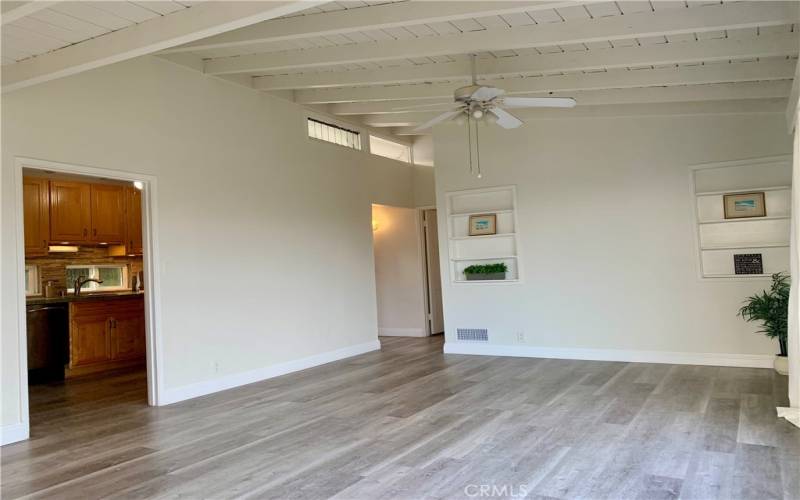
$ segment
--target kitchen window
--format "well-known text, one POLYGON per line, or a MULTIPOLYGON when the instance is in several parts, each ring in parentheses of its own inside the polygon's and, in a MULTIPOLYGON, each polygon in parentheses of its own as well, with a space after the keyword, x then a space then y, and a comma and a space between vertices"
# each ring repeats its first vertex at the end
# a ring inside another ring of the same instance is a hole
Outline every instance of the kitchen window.
POLYGON ((308 117, 308 136, 312 138, 336 144, 361 151, 361 141, 359 132, 323 122, 308 117))
POLYGON ((83 291, 93 291, 97 292, 110 291, 129 290, 128 281, 128 270, 126 265, 108 264, 100 264, 96 265, 71 265, 66 267, 66 282, 68 287, 68 291, 74 292, 74 282, 79 277, 98 279, 104 283, 88 282, 80 289, 83 291))
POLYGON ((25 265, 25 290, 26 296, 40 295, 40 282, 38 274, 38 270, 37 266, 33 265, 25 265))

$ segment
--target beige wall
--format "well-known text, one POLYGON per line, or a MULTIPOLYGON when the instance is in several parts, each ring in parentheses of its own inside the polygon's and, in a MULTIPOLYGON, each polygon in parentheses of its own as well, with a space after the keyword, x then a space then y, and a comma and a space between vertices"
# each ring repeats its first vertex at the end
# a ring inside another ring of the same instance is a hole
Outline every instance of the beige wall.
POLYGON ((422 253, 417 210, 376 204, 372 208, 375 272, 379 334, 390 336, 423 336, 427 334, 425 326, 425 301, 423 280, 422 253))
POLYGON ((465 161, 465 140, 462 128, 447 126, 437 127, 435 138, 437 199, 441 226, 446 225, 445 191, 504 185, 517 185, 519 240, 523 283, 514 285, 451 285, 447 263, 447 234, 441 230, 444 307, 447 341, 454 341, 456 327, 489 328, 491 344, 522 350, 526 347, 774 355, 777 346, 735 315, 744 298, 768 285, 768 280, 711 282, 699 280, 691 205, 693 200, 689 179, 689 166, 693 164, 791 154, 791 143, 781 114, 715 116, 588 118, 531 121, 516 130, 481 128, 482 180, 470 176, 465 161))
POLYGON ((2 425, 20 422, 20 384, 17 361, 18 345, 16 270, 14 157, 19 156, 149 174, 157 177, 163 338, 166 389, 171 390, 376 340, 377 324, 370 216, 372 202, 412 207, 416 192, 434 192, 419 184, 432 181, 405 164, 307 138, 304 110, 296 105, 205 76, 151 56, 2 95, 2 382, 2 425))

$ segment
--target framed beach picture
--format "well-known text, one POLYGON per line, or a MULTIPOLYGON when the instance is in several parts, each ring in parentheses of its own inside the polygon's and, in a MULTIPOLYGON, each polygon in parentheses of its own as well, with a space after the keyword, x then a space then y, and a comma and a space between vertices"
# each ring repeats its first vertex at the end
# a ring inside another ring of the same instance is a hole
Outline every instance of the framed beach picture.
POLYGON ((766 217, 765 196, 764 192, 754 192, 752 193, 747 193, 727 194, 723 196, 724 204, 724 219, 732 219, 756 217, 766 217))
POLYGON ((496 214, 478 214, 469 216, 469 236, 492 235, 497 233, 496 224, 496 214))

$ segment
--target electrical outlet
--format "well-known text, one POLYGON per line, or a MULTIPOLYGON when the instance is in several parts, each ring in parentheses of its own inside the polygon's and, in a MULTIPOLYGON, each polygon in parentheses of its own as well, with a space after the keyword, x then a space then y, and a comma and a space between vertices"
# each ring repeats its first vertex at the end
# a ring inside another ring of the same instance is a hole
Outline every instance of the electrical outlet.
POLYGON ((214 373, 217 374, 219 373, 219 362, 216 361, 213 363, 214 373))
POLYGON ((525 335, 523 331, 518 331, 517 334, 517 342, 520 343, 525 343, 525 335))

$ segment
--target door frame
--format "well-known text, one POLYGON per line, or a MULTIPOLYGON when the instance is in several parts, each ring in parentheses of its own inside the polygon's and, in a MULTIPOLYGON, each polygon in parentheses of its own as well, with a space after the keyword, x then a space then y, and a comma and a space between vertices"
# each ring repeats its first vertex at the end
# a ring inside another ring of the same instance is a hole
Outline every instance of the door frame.
POLYGON ((14 202, 16 229, 17 270, 18 354, 20 389, 20 412, 25 436, 13 441, 29 439, 30 431, 27 365, 27 338, 25 276, 25 254, 23 200, 23 168, 68 174, 90 176, 130 182, 138 181, 143 184, 142 193, 143 270, 147 289, 144 295, 145 316, 148 404, 152 406, 162 406, 164 393, 163 342, 160 308, 161 287, 158 270, 159 256, 157 190, 157 178, 151 175, 134 172, 93 167, 18 156, 15 160, 13 176, 15 198, 14 202))
MULTIPOLYGON (((421 270, 423 278, 423 285, 424 307, 423 315, 424 319, 426 336, 431 336, 435 333, 431 331, 431 322, 430 313, 431 307, 430 292, 428 270, 428 260, 426 242, 426 229, 424 223, 424 211, 429 210, 438 210, 436 205, 429 205, 425 206, 416 207, 417 214, 418 238, 420 253, 420 260, 422 264, 421 270)), ((434 244, 439 245, 437 240, 434 244)))

